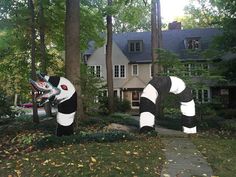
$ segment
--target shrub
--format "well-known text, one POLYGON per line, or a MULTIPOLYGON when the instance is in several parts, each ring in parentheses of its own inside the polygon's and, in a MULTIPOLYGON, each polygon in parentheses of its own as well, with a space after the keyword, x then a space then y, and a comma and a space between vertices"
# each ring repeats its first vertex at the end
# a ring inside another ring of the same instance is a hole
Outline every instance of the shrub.
POLYGON ((221 129, 228 131, 235 132, 236 132, 236 120, 225 120, 221 122, 220 125, 221 129))
MULTIPOLYGON (((118 98, 114 98, 114 111, 116 112, 120 112, 124 113, 130 110, 131 109, 130 102, 127 100, 121 100, 118 98)), ((102 97, 100 97, 99 100, 100 105, 99 108, 99 113, 103 115, 108 115, 109 111, 108 106, 108 97, 104 96, 102 97)))
POLYGON ((236 119, 236 110, 234 109, 224 109, 220 111, 219 112, 219 116, 220 116, 226 119, 236 119))
POLYGON ((80 132, 79 134, 75 135, 58 137, 53 135, 53 136, 43 138, 36 143, 36 146, 40 148, 55 147, 63 146, 71 144, 76 144, 88 142, 101 142, 99 143, 106 142, 112 142, 124 140, 130 140, 134 139, 134 135, 124 132, 114 131, 112 132, 102 132, 92 133, 80 132))
POLYGON ((8 99, 7 101, 7 97, 1 92, 0 93, 0 119, 2 122, 4 118, 9 118, 7 119, 12 118, 14 118, 15 114, 14 116, 14 113, 11 108, 8 99))
POLYGON ((123 112, 124 113, 130 110, 131 109, 130 102, 130 101, 123 99, 125 100, 121 100, 117 98, 115 100, 115 111, 118 112, 123 112))

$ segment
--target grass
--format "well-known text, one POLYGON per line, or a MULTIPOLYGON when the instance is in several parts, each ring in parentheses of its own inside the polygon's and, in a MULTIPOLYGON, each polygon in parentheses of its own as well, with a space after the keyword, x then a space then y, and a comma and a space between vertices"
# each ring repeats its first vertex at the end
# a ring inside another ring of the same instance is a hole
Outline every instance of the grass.
POLYGON ((5 124, 4 129, 0 129, 0 172, 1 176, 48 176, 52 177, 67 176, 73 177, 82 176, 100 176, 104 177, 109 176, 146 176, 144 177, 160 176, 161 169, 164 162, 164 156, 162 151, 163 147, 160 138, 157 136, 149 137, 135 133, 131 134, 122 132, 102 132, 101 127, 111 122, 123 122, 127 119, 128 124, 134 124, 127 116, 117 115, 110 119, 107 117, 99 120, 99 118, 91 120, 94 124, 90 122, 82 123, 80 129, 84 131, 72 136, 60 138, 52 136, 55 126, 55 120, 43 121, 39 126, 35 126, 30 122, 25 120, 20 122, 11 123, 7 128, 5 124))
MULTIPOLYGON (((165 159, 162 149, 164 149, 159 136, 149 136, 141 135, 136 132, 131 133, 107 130, 102 129, 110 123, 118 123, 138 127, 137 121, 130 119, 128 115, 120 114, 115 114, 109 117, 96 117, 85 120, 79 124, 79 132, 72 136, 60 138, 53 136, 55 128, 55 120, 46 120, 42 122, 37 126, 34 125, 26 118, 20 121, 11 122, 0 126, 0 176, 31 176, 35 177, 48 176, 62 177, 67 176, 90 176, 125 176, 129 177, 140 176, 150 177, 155 176, 160 176, 161 169, 165 159)), ((215 175, 221 177, 231 177, 236 175, 236 139, 225 131, 209 131, 192 138, 193 142, 206 158, 212 167, 215 175)), ((168 125, 173 128, 179 129, 179 120, 168 125)))
POLYGON ((62 147, 42 150, 38 150, 34 152, 21 154, 22 155, 10 155, 5 158, 0 168, 0 174, 4 176, 12 175, 27 176, 100 176, 159 176, 162 162, 164 158, 161 152, 160 140, 156 138, 151 138, 141 141, 134 141, 128 142, 128 141, 112 143, 89 143, 68 145, 62 147))
POLYGON ((236 161, 236 139, 228 136, 222 135, 219 136, 218 133, 215 133, 211 132, 210 134, 206 133, 202 134, 196 138, 192 139, 194 143, 200 151, 206 158, 206 159, 210 164, 213 169, 213 171, 216 176, 223 177, 231 177, 235 176, 236 172, 236 165, 235 167, 236 161))

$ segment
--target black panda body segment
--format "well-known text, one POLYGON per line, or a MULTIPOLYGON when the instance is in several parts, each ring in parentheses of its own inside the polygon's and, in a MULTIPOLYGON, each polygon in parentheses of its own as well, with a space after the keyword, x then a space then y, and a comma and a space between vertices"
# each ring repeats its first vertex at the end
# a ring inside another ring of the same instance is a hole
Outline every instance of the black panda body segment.
POLYGON ((150 131, 155 125, 155 119, 156 101, 159 95, 164 95, 168 93, 173 93, 178 96, 180 103, 180 108, 182 115, 182 124, 184 133, 189 133, 187 134, 196 133, 196 129, 195 108, 195 104, 192 95, 191 91, 180 78, 173 76, 161 76, 159 77, 153 77, 153 78, 144 89, 140 99, 140 131, 145 130, 143 129, 148 130, 148 127, 150 127, 150 131))

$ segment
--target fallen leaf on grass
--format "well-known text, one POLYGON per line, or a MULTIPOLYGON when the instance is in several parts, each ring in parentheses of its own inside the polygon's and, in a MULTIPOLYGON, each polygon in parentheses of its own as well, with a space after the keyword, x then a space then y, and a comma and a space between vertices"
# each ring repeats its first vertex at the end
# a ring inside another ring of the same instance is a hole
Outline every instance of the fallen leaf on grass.
POLYGON ((121 170, 121 168, 117 166, 118 167, 114 167, 116 168, 114 169, 121 170))
POLYGON ((91 161, 94 163, 96 163, 97 162, 95 158, 93 157, 91 157, 91 161))
POLYGON ((85 166, 82 164, 78 164, 78 168, 83 168, 85 166))
POLYGON ((20 177, 21 175, 21 171, 19 170, 13 170, 18 174, 16 175, 20 177))

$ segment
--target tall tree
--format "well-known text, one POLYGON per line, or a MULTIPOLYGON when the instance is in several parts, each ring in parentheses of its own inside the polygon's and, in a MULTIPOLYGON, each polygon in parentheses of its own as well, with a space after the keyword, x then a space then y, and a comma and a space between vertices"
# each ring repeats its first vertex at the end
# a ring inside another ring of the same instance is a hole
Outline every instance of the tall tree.
MULTIPOLYGON (((159 51, 156 49, 160 49, 162 44, 162 40, 161 23, 161 19, 160 4, 160 0, 152 0, 151 11, 151 45, 152 63, 152 68, 153 76, 157 76, 161 72, 161 68, 159 60, 160 60, 159 55, 157 51, 159 51)), ((162 117, 163 113, 161 105, 161 101, 162 97, 161 97, 157 100, 156 107, 156 117, 162 117)))
MULTIPOLYGON (((30 23, 31 29, 31 78, 34 80, 36 80, 36 76, 35 61, 35 51, 36 45, 35 41, 36 37, 35 22, 35 18, 34 5, 32 0, 28 0, 28 6, 30 14, 30 19, 31 19, 30 23)), ((39 119, 37 109, 37 105, 34 98, 34 94, 32 94, 33 112, 33 122, 35 123, 39 123, 39 119)))
POLYGON ((80 0, 67 0, 66 3, 66 8, 65 29, 65 70, 66 76, 75 86, 77 93, 77 118, 74 122, 78 123, 78 118, 80 119, 84 119, 83 105, 81 97, 81 89, 79 81, 80 77, 80 31, 79 27, 80 23, 80 0))
POLYGON ((161 70, 161 68, 158 62, 158 54, 156 49, 157 49, 161 48, 162 44, 162 40, 161 23, 161 19, 160 4, 160 0, 152 0, 151 19, 151 45, 152 63, 153 75, 158 75, 158 71, 159 73, 161 70))
POLYGON ((40 41, 40 45, 41 61, 41 68, 42 72, 46 73, 46 54, 45 37, 45 22, 44 13, 43 0, 39 0, 39 29, 40 41))
MULTIPOLYGON (((109 112, 112 113, 114 112, 114 103, 113 82, 113 78, 112 61, 112 18, 111 13, 110 15, 108 11, 106 19, 107 21, 107 36, 106 53, 106 60, 107 78, 108 96, 108 100, 109 112)), ((108 7, 111 7, 112 5, 112 0, 108 0, 108 7)))
MULTIPOLYGON (((46 64, 47 58, 45 42, 45 22, 44 13, 43 0, 39 0, 39 28, 40 44, 41 61, 41 71, 46 74, 47 73, 46 69, 47 65, 46 64)), ((52 116, 51 107, 49 102, 47 102, 44 106, 45 111, 47 116, 52 116)))

